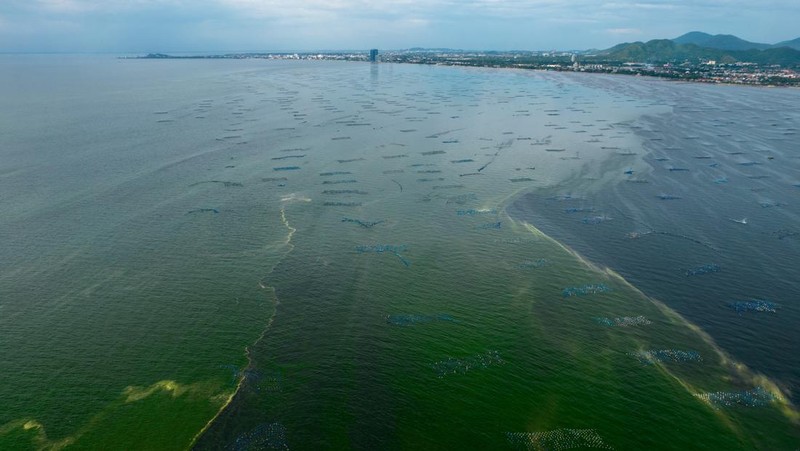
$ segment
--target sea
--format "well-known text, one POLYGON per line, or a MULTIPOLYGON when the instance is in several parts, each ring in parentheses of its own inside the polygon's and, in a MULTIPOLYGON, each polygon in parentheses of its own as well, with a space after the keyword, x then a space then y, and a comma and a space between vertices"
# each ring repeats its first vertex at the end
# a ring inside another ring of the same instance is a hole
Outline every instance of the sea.
POLYGON ((800 447, 800 351, 800 147, 800 90, 688 83, 629 76, 353 62, 246 59, 129 59, 106 55, 0 55, 0 449, 318 450, 323 449, 506 449, 513 450, 626 449, 794 450, 800 447))

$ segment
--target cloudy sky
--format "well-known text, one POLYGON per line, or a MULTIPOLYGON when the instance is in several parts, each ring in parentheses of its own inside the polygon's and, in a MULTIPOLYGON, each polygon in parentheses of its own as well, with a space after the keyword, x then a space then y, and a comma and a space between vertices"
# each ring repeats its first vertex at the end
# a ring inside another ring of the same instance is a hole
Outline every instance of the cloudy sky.
POLYGON ((751 41, 772 43, 800 37, 800 0, 407 0, 0 0, 0 52, 109 52, 262 51, 343 49, 433 47, 472 49, 520 49, 525 50, 606 48, 620 42, 675 37, 692 30, 736 35, 751 41))

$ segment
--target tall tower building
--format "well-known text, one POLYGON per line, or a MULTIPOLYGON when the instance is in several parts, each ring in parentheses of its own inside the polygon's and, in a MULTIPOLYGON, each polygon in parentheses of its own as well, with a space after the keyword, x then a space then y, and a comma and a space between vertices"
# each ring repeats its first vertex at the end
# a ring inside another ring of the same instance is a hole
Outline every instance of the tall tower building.
POLYGON ((372 62, 377 62, 378 54, 378 49, 371 49, 369 53, 369 61, 372 62))

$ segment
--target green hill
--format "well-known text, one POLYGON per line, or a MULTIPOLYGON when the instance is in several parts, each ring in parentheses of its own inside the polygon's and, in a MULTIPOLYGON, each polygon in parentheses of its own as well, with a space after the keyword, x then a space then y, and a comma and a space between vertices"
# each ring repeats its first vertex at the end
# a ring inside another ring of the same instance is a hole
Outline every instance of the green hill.
POLYGON ((644 42, 623 43, 598 53, 594 59, 608 61, 635 62, 644 63, 680 63, 686 61, 695 63, 710 60, 720 63, 750 62, 762 65, 772 65, 776 64, 786 67, 800 66, 800 51, 789 47, 769 48, 762 50, 755 49, 743 50, 728 50, 702 47, 692 43, 684 44, 677 43, 673 40, 663 39, 644 42))
POLYGON ((780 42, 774 45, 774 47, 787 47, 792 48, 796 50, 800 50, 800 37, 792 40, 784 41, 780 42))
POLYGON ((700 47, 724 50, 732 50, 737 51, 757 49, 758 50, 764 50, 773 47, 769 44, 757 43, 744 40, 733 35, 723 35, 725 34, 711 35, 706 33, 693 31, 671 40, 678 44, 693 44, 700 47))

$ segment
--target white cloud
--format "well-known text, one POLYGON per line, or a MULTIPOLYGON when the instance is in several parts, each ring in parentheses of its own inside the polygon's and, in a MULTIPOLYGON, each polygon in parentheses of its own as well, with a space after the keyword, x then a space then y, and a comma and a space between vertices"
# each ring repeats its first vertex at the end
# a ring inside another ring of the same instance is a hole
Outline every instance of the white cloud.
POLYGON ((642 30, 635 28, 612 28, 610 29, 606 29, 605 31, 610 34, 615 35, 639 35, 644 34, 642 30))

